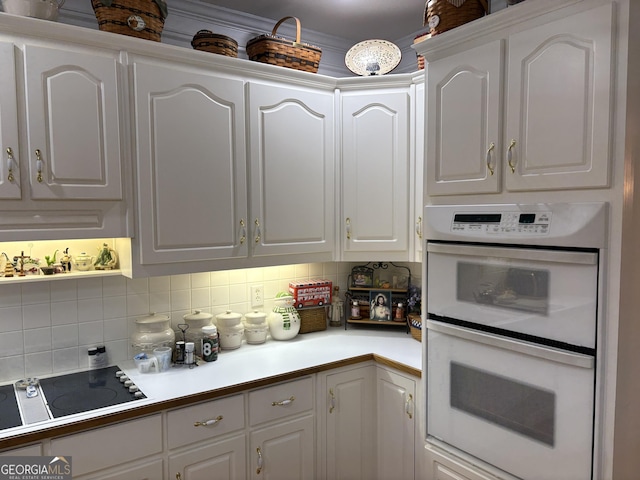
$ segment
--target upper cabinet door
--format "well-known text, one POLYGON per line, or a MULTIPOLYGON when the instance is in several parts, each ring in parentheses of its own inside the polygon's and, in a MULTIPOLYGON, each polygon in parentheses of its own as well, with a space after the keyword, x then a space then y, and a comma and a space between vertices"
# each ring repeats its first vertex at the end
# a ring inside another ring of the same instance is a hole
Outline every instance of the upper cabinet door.
POLYGON ((1 158, 0 165, 0 199, 21 199, 20 180, 20 170, 19 161, 20 155, 17 111, 14 45, 10 43, 0 43, 0 83, 0 154, 1 158))
POLYGON ((487 193, 499 192, 500 166, 499 161, 501 140, 500 123, 502 87, 502 59, 503 41, 498 40, 428 64, 427 73, 427 191, 428 195, 487 193))
POLYGON ((161 65, 135 61, 133 67, 135 105, 138 205, 137 211, 141 264, 155 264, 243 257, 247 255, 246 199, 246 155, 245 150, 243 81, 218 77, 199 70, 191 70, 181 65, 161 65))
POLYGON ((316 253, 325 254, 326 260, 332 260, 334 249, 334 205, 336 193, 334 181, 334 92, 313 91, 301 88, 249 83, 248 88, 250 143, 250 182, 251 212, 250 219, 251 243, 254 256, 316 253))
POLYGON ((613 2, 600 7, 512 35, 509 39, 509 59, 506 131, 506 186, 508 190, 530 190, 595 187, 606 187, 609 183, 610 133, 613 2))
POLYGON ((23 152, 23 164, 27 164, 31 197, 35 199, 58 199, 119 200, 123 198, 118 81, 118 53, 98 50, 84 51, 26 45, 25 50, 25 85, 27 124, 28 152, 23 152))
POLYGON ((374 93, 350 92, 342 93, 342 149, 343 231, 342 236, 343 260, 362 260, 374 253, 383 253, 385 260, 409 260, 409 192, 410 134, 409 121, 411 109, 411 96, 408 89, 380 90, 374 93))

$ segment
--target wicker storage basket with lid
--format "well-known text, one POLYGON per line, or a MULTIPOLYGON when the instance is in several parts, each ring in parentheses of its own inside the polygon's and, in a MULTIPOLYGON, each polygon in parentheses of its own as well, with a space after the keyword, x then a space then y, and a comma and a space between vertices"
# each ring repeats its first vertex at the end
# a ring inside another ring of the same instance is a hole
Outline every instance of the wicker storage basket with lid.
POLYGON ((96 16, 100 30, 160 42, 165 19, 168 13, 166 4, 164 0, 92 0, 92 6, 96 16))
POLYGON ((424 25, 429 27, 429 34, 434 35, 439 34, 484 16, 488 11, 488 7, 487 0, 427 0, 424 15, 424 25))
POLYGON ((317 73, 322 53, 320 48, 307 44, 301 42, 301 25, 299 19, 291 16, 287 16, 278 21, 274 27, 271 34, 260 35, 248 41, 245 49, 250 60, 265 63, 276 65, 313 73, 317 73), (296 21, 296 41, 292 41, 276 36, 277 30, 282 23, 288 19, 292 19, 296 21))
POLYGON ((233 38, 223 35, 214 33, 208 30, 200 30, 193 37, 191 44, 194 49, 236 58, 238 54, 238 44, 233 38))

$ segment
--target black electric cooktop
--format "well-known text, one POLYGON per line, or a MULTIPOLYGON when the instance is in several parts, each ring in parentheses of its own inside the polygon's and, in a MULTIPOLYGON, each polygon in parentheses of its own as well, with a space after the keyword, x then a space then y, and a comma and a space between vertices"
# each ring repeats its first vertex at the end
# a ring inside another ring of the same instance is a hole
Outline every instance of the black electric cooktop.
POLYGON ((13 385, 0 386, 0 430, 19 426, 23 425, 16 398, 13 385))
POLYGON ((40 380, 40 385, 52 416, 56 418, 133 401, 145 397, 140 392, 137 396, 129 391, 115 374, 120 368, 113 366, 104 368, 69 374, 40 380))

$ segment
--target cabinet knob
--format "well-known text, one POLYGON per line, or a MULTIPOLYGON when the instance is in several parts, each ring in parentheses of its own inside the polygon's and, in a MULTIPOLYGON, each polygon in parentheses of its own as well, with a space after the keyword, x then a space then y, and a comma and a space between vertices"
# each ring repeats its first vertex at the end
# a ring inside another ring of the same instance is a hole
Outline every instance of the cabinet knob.
POLYGON ((507 152, 507 156, 508 164, 511 170, 511 173, 515 173, 515 164, 513 161, 513 150, 516 144, 516 140, 512 139, 509 145, 507 152))
POLYGON ((9 182, 13 182, 15 179, 13 174, 13 170, 14 160, 13 151, 11 147, 7 147, 6 151, 7 155, 7 164, 8 174, 7 178, 9 182))
POLYGON ((223 420, 223 417, 224 416, 220 415, 214 419, 212 419, 201 421, 195 422, 194 425, 195 427, 202 426, 212 426, 223 420))
POLYGON ((263 466, 263 460, 262 453, 260 447, 257 447, 257 456, 258 454, 257 465, 256 474, 260 474, 262 470, 263 466))
POLYGON ((493 156, 493 151, 495 148, 495 144, 492 142, 489 147, 486 154, 486 164, 491 176, 495 175, 494 174, 494 169, 492 160, 493 156))
POLYGON ((276 401, 272 402, 272 406, 286 406, 292 403, 295 399, 294 395, 289 398, 281 401, 276 401))
POLYGON ((43 163, 41 152, 38 148, 35 151, 36 158, 37 178, 38 183, 42 183, 43 179, 42 173, 43 163))

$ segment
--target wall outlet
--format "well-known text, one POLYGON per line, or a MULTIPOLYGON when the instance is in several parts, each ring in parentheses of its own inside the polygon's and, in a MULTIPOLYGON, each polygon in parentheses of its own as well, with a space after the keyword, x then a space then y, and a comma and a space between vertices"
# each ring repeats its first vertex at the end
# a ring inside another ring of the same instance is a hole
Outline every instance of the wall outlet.
POLYGON ((251 307, 259 307, 264 305, 264 292, 263 285, 251 285, 251 307))

